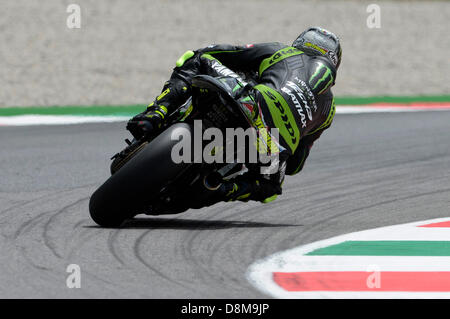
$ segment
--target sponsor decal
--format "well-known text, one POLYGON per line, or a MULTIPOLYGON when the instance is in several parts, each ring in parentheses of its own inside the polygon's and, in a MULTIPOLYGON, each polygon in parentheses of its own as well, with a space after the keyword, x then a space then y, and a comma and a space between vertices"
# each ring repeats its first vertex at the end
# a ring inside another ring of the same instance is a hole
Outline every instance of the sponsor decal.
POLYGON ((285 84, 290 87, 292 88, 302 101, 307 113, 309 120, 312 120, 312 113, 307 101, 302 91, 296 84, 291 81, 289 81, 285 84))
POLYGON ((332 61, 335 67, 337 65, 338 59, 335 53, 336 52, 330 51, 328 51, 327 54, 332 61))
POLYGON ((314 95, 310 88, 304 81, 297 77, 294 78, 294 79, 298 84, 301 88, 301 91, 307 94, 309 105, 311 105, 315 113, 317 110, 317 106, 314 95))
POLYGON ((228 76, 234 78, 235 78, 241 82, 242 86, 244 86, 248 84, 237 74, 233 71, 227 67, 221 64, 219 61, 215 60, 214 59, 212 66, 212 68, 218 72, 220 74, 224 76, 228 76))
POLYGON ((302 124, 302 128, 306 127, 306 117, 303 112, 303 110, 298 100, 294 94, 286 87, 284 87, 280 90, 282 91, 288 95, 294 104, 301 119, 302 124))
POLYGON ((277 60, 281 58, 282 56, 291 55, 295 53, 300 51, 300 50, 296 48, 291 47, 283 50, 280 50, 272 56, 268 63, 271 65, 277 62, 277 60))
POLYGON ((321 90, 317 93, 320 94, 323 92, 333 83, 334 77, 333 77, 331 69, 329 68, 325 65, 321 63, 318 63, 316 68, 313 74, 309 79, 309 83, 313 90, 319 89, 321 90), (323 86, 318 86, 322 83, 326 84, 323 86), (322 74, 320 77, 318 75, 322 74))

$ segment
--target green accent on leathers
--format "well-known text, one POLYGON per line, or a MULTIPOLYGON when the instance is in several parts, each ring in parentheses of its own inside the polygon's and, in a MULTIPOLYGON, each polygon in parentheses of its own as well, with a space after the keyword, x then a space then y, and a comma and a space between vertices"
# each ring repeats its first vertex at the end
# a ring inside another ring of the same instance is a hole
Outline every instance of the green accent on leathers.
POLYGON ((321 64, 316 68, 316 69, 313 75, 310 77, 309 82, 310 85, 313 86, 313 90, 317 88, 319 84, 328 79, 328 81, 322 89, 317 93, 319 94, 323 93, 327 88, 329 88, 332 83, 333 83, 334 79, 331 69, 325 65, 321 64), (321 73, 322 69, 325 69, 325 72, 320 79, 314 79, 321 73))
POLYGON ((179 67, 183 66, 185 62, 193 56, 196 54, 193 51, 189 50, 188 49, 176 62, 176 66, 179 67))
POLYGON ((276 194, 263 200, 262 203, 266 204, 267 203, 274 201, 277 197, 278 195, 276 194))
POLYGON ((259 75, 261 76, 262 73, 270 67, 279 62, 285 59, 296 55, 300 55, 304 52, 294 47, 287 47, 282 49, 275 52, 271 57, 264 59, 261 63, 259 67, 259 75))
POLYGON ((285 100, 280 93, 273 89, 263 84, 260 84, 253 87, 257 90, 262 94, 264 98, 269 110, 274 123, 276 127, 279 131, 281 135, 288 145, 292 153, 293 154, 298 146, 300 139, 300 131, 293 115, 289 106, 285 100))

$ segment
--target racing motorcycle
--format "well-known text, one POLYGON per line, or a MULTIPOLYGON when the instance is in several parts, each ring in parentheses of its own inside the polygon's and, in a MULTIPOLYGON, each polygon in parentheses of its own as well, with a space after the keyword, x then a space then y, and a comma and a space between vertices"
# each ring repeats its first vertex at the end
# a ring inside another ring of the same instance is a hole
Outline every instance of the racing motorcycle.
MULTIPOLYGON (((173 136, 193 136, 197 120, 201 120, 203 130, 213 127, 225 132, 226 128, 245 128, 254 127, 255 119, 260 118, 260 108, 250 109, 241 105, 233 97, 229 88, 215 78, 205 75, 199 75, 192 79, 192 95, 182 106, 168 116, 163 128, 155 134, 138 139, 126 140, 127 146, 121 151, 113 156, 110 168, 111 176, 92 194, 89 204, 90 216, 99 225, 105 227, 118 227, 126 220, 139 214, 156 215, 181 213, 192 207, 192 200, 202 198, 202 189, 207 197, 208 190, 215 190, 225 181, 249 171, 249 164, 233 161, 207 163, 198 158, 193 158, 197 155, 192 151, 191 161, 176 163, 172 158, 172 149, 179 141, 173 136), (205 187, 198 191, 195 185, 203 183, 205 187), (190 190, 195 190, 195 196, 191 196, 190 190)), ((212 150, 225 152, 224 148, 212 150)), ((235 147, 232 152, 239 152, 235 147)))

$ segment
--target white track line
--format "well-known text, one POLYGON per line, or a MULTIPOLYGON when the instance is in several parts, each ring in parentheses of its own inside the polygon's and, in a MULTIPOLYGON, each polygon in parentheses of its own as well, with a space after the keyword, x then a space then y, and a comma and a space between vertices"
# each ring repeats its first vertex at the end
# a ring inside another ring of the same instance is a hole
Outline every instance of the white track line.
MULTIPOLYGON (((127 120, 131 118, 131 116, 89 116, 64 115, 31 115, 5 116, 0 116, 0 126, 17 126, 40 125, 59 125, 74 124, 91 123, 114 122, 118 122, 127 120)), ((388 106, 384 107, 380 106, 375 107, 369 106, 339 106, 335 109, 337 114, 355 114, 368 113, 409 112, 432 111, 449 111, 450 107, 437 106, 435 107, 415 105, 414 107, 394 106, 388 106)))
POLYGON ((130 119, 130 117, 116 116, 77 116, 55 115, 22 115, 18 116, 8 116, 0 117, 0 126, 18 126, 41 125, 58 125, 75 124, 90 123, 113 122, 118 122, 130 119))
POLYGON ((429 106, 399 107, 394 106, 392 107, 388 106, 384 107, 378 106, 380 107, 362 106, 336 106, 336 114, 350 114, 373 113, 391 113, 412 112, 435 111, 450 111, 450 108, 446 107, 429 107, 429 106))

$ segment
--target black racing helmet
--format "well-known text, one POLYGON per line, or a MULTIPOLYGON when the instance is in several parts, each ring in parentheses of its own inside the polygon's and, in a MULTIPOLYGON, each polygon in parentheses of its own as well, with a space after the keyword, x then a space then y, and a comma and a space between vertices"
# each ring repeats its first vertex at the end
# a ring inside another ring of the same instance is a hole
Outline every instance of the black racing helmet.
POLYGON ((301 33, 293 43, 292 46, 297 48, 309 55, 321 55, 327 57, 336 68, 337 71, 341 61, 342 51, 339 39, 336 35, 329 31, 320 27, 310 27, 301 33))

